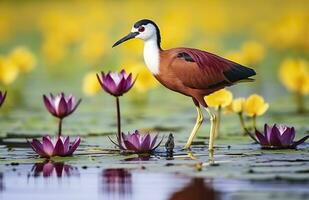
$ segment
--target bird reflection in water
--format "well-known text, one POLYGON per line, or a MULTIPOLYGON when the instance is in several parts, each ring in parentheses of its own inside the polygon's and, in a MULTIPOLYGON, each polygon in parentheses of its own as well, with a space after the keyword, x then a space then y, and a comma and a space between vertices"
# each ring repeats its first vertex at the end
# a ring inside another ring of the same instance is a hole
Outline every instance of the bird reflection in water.
POLYGON ((4 190, 3 176, 3 174, 1 171, 0 176, 0 192, 4 190))
POLYGON ((132 193, 132 176, 130 172, 128 170, 124 169, 104 169, 102 173, 103 193, 107 193, 109 197, 113 197, 113 199, 117 197, 126 197, 132 193))
POLYGON ((189 184, 179 191, 173 193, 169 199, 170 200, 219 200, 219 196, 217 192, 209 185, 206 183, 205 182, 203 178, 194 178, 189 184))
POLYGON ((68 177, 74 175, 79 175, 78 170, 78 169, 70 165, 68 165, 62 162, 58 162, 46 161, 42 163, 35 163, 31 170, 32 174, 32 176, 37 177, 43 176, 44 177, 52 177, 54 176, 59 177, 66 176, 68 177))

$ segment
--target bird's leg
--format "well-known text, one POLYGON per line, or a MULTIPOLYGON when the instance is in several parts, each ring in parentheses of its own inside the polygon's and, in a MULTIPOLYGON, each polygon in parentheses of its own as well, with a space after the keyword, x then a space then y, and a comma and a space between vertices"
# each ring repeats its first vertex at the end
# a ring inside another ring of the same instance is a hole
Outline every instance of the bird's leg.
POLYGON ((196 106, 197 112, 197 116, 196 123, 193 129, 185 146, 184 149, 189 149, 194 138, 203 121, 203 116, 201 108, 198 106, 196 106))
POLYGON ((213 145, 214 147, 214 141, 216 132, 217 122, 217 118, 215 114, 211 112, 209 108, 205 108, 208 113, 210 117, 210 123, 211 121, 210 130, 209 145, 208 150, 209 148, 209 161, 212 165, 214 162, 213 156, 214 154, 214 150, 213 145))
POLYGON ((219 135, 220 124, 221 118, 222 107, 220 106, 219 105, 218 109, 215 122, 216 122, 215 127, 215 134, 214 139, 217 139, 219 135))

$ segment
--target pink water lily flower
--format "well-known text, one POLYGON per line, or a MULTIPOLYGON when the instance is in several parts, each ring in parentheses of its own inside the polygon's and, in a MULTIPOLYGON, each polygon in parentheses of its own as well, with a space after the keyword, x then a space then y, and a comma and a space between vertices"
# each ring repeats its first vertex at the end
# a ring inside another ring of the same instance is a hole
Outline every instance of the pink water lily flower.
POLYGON ((4 102, 6 98, 7 92, 6 91, 4 92, 0 91, 0 108, 4 102))
POLYGON ((144 134, 142 134, 137 130, 136 130, 132 133, 128 132, 128 134, 121 133, 121 140, 117 140, 120 141, 121 141, 121 144, 115 144, 121 148, 119 149, 131 151, 137 153, 147 153, 155 150, 161 143, 163 139, 162 137, 161 141, 157 142, 158 134, 153 137, 148 133, 144 134))
POLYGON ((50 136, 44 136, 41 143, 40 141, 36 139, 32 139, 31 143, 28 141, 30 144, 33 150, 42 157, 43 157, 47 158, 55 156, 71 156, 75 150, 76 150, 80 143, 80 137, 77 137, 75 141, 71 143, 70 142, 69 136, 65 137, 64 136, 60 136, 52 139, 50 136))
POLYGON ((98 80, 102 88, 108 93, 116 97, 121 96, 125 93, 131 89, 135 82, 132 78, 132 73, 128 74, 124 71, 126 70, 122 70, 119 72, 109 72, 106 74, 103 72, 101 72, 100 76, 98 73, 97 76, 98 80))
POLYGON ((62 93, 55 96, 52 94, 50 94, 50 96, 43 95, 43 97, 44 103, 48 111, 54 116, 61 119, 73 113, 81 102, 81 99, 79 99, 76 103, 74 96, 70 95, 66 97, 64 93, 62 93))
POLYGON ((264 148, 284 149, 285 148, 295 148, 299 145, 305 142, 305 140, 309 138, 309 135, 308 135, 297 141, 294 141, 295 135, 295 131, 294 127, 289 127, 285 125, 278 125, 276 124, 271 127, 266 124, 264 126, 264 134, 260 133, 257 129, 255 133, 259 143, 264 148))

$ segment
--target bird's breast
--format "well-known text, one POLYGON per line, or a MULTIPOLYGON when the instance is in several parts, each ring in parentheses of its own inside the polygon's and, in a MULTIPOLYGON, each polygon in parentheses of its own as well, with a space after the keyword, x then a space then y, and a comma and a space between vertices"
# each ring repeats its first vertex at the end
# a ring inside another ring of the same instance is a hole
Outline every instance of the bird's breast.
POLYGON ((144 60, 147 67, 152 73, 152 74, 157 75, 159 74, 160 60, 160 51, 156 43, 152 41, 147 41, 149 42, 145 42, 144 51, 144 60))
POLYGON ((188 95, 187 89, 184 86, 177 78, 174 73, 170 70, 169 70, 168 66, 164 65, 164 63, 161 63, 160 69, 160 73, 156 75, 154 75, 157 80, 164 86, 169 89, 176 92, 181 93, 185 95, 188 95))

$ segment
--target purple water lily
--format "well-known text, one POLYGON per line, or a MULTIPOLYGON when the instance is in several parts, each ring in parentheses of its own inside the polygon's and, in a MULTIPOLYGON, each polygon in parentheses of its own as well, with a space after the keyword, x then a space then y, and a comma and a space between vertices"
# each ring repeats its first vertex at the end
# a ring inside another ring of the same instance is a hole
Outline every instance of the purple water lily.
POLYGON ((43 95, 43 100, 46 107, 49 112, 54 116, 58 118, 59 118, 59 122, 58 135, 61 136, 62 124, 62 119, 66 117, 74 112, 81 102, 81 99, 79 99, 75 104, 75 97, 71 95, 70 94, 67 98, 64 93, 62 93, 55 96, 52 94, 50 94, 50 96, 43 95))
POLYGON ((33 150, 42 157, 49 158, 55 156, 71 156, 75 150, 76 150, 80 143, 80 137, 77 137, 75 141, 71 143, 70 142, 69 136, 65 137, 61 136, 58 137, 53 139, 49 136, 44 136, 41 143, 40 141, 36 139, 32 139, 32 142, 28 141, 30 144, 33 150))
POLYGON ((78 100, 76 104, 75 105, 75 100, 74 96, 70 95, 67 98, 64 93, 62 93, 55 96, 52 94, 51 93, 49 97, 45 95, 43 95, 43 97, 44 103, 49 112, 54 116, 58 118, 63 118, 73 113, 80 103, 81 101, 81 99, 78 100))
POLYGON ((4 102, 6 98, 7 92, 6 91, 4 92, 0 91, 0 108, 4 102))
POLYGON ((119 72, 109 72, 106 74, 103 72, 101 72, 101 75, 97 74, 97 77, 100 84, 103 89, 104 90, 108 93, 116 97, 116 101, 117 119, 117 133, 118 143, 121 143, 121 124, 120 109, 119 96, 121 96, 132 88, 134 84, 136 79, 134 81, 132 78, 132 73, 128 74, 126 73, 124 69, 119 72))
POLYGON ((295 148, 299 145, 303 143, 307 139, 309 138, 309 135, 308 135, 297 141, 293 141, 295 137, 295 131, 294 127, 289 127, 285 125, 279 125, 275 124, 272 128, 266 124, 264 126, 264 135, 257 130, 255 132, 258 141, 263 148, 286 149, 284 148, 295 148))
POLYGON ((163 139, 162 137, 161 141, 157 142, 158 134, 153 137, 148 133, 144 134, 142 134, 137 130, 136 130, 132 133, 128 132, 128 134, 121 133, 121 140, 118 140, 118 144, 114 143, 115 144, 122 150, 133 151, 131 152, 140 153, 148 153, 156 149, 161 143, 163 139))
POLYGON ((101 72, 101 75, 97 74, 97 77, 100 84, 103 89, 108 93, 116 97, 121 96, 125 93, 131 89, 134 84, 135 81, 132 78, 132 73, 128 74, 124 71, 126 70, 122 70, 118 73, 119 72, 109 72, 106 74, 103 72, 101 72))

